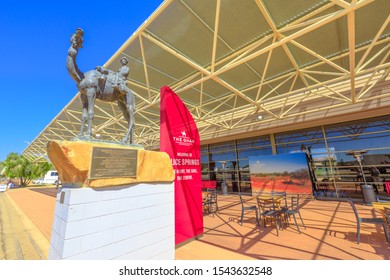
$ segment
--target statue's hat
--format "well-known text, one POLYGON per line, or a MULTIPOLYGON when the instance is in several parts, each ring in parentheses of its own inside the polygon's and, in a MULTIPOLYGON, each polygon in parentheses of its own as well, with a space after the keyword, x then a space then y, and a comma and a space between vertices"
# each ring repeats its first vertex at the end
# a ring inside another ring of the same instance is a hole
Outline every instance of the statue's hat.
POLYGON ((121 60, 124 60, 126 63, 127 65, 128 61, 126 57, 122 57, 121 60))
POLYGON ((79 28, 77 28, 76 31, 81 31, 82 33, 83 35, 84 33, 83 29, 79 28))

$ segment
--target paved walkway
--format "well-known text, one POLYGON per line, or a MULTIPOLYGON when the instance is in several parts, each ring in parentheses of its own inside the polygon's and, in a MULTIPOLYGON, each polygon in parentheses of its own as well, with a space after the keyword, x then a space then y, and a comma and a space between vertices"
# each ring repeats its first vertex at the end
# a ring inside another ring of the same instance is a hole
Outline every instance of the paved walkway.
MULTIPOLYGON (((46 214, 41 219, 46 218, 45 222, 37 223, 41 227, 39 230, 34 221, 39 220, 39 214, 35 212, 34 207, 24 207, 20 208, 15 202, 22 203, 23 206, 31 205, 31 203, 39 203, 34 206, 47 207, 54 203, 39 204, 41 199, 45 201, 45 197, 39 197, 38 201, 33 202, 34 197, 33 193, 27 189, 22 190, 13 190, 0 193, 0 260, 43 260, 47 259, 49 246, 49 239, 50 235, 44 235, 43 232, 47 233, 47 228, 51 227, 52 219, 46 214), (30 209, 33 215, 29 215, 35 219, 31 220, 25 215, 30 209), (28 200, 33 199, 27 203, 22 202, 26 199, 28 200)), ((49 207, 48 211, 52 211, 54 207, 49 207)))
MULTIPOLYGON (((242 227, 238 222, 241 212, 241 208, 237 196, 230 195, 225 197, 219 196, 220 212, 214 216, 208 215, 204 216, 204 235, 200 238, 176 249, 176 260, 207 260, 216 259, 220 260, 255 259, 291 259, 306 260, 329 259, 336 260, 340 259, 353 260, 390 260, 390 247, 385 238, 382 227, 374 225, 362 225, 360 244, 356 244, 356 221, 350 205, 345 202, 308 200, 303 202, 301 213, 308 229, 302 229, 302 235, 292 226, 280 231, 278 237, 274 228, 257 228, 254 217, 254 212, 246 215, 242 227)), ((0 194, 0 210, 1 236, 0 259, 47 259, 50 236, 54 213, 56 189, 52 187, 48 188, 39 187, 35 188, 12 189, 0 194), (26 252, 31 249, 31 253, 26 252)), ((362 217, 381 216, 371 207, 357 204, 359 212, 362 217)), ((252 199, 248 204, 254 203, 252 199)))

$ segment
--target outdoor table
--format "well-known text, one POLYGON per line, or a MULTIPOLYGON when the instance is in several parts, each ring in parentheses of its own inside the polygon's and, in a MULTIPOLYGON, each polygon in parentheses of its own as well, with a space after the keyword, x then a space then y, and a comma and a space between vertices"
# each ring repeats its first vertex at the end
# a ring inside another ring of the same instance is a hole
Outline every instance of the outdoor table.
POLYGON ((382 218, 385 224, 384 227, 387 241, 390 243, 390 237, 388 232, 386 232, 386 227, 388 222, 385 213, 385 209, 383 208, 390 208, 390 202, 372 202, 373 209, 380 210, 382 214, 382 218))
POLYGON ((381 211, 382 215, 383 218, 386 223, 386 218, 384 213, 384 209, 385 207, 390 208, 390 202, 372 202, 372 205, 374 209, 379 210, 381 211))
POLYGON ((265 200, 271 200, 273 197, 274 201, 274 202, 278 209, 280 209, 281 204, 284 199, 284 196, 282 195, 277 195, 265 194, 261 194, 256 196, 258 199, 265 200))
POLYGON ((206 191, 202 191, 202 202, 205 203, 209 200, 210 194, 210 192, 206 191))
MULTIPOLYGON (((282 216, 281 207, 282 202, 285 198, 285 196, 280 194, 265 193, 261 194, 261 193, 256 196, 257 202, 261 201, 266 204, 262 205, 264 206, 269 203, 271 206, 270 210, 272 210, 272 204, 275 208, 273 209, 276 210, 277 214, 273 217, 269 216, 268 217, 264 216, 262 221, 265 225, 267 222, 267 218, 273 219, 271 218, 275 218, 276 228, 279 226, 277 224, 279 219, 280 225, 282 228, 282 224, 286 222, 284 216, 282 216), (273 204, 272 202, 273 199, 273 204)), ((260 210, 264 212, 264 209, 260 210)), ((257 206, 260 208, 260 205, 257 206)))
POLYGON ((384 208, 385 207, 390 208, 390 202, 372 202, 372 205, 374 209, 382 210, 383 212, 384 208))

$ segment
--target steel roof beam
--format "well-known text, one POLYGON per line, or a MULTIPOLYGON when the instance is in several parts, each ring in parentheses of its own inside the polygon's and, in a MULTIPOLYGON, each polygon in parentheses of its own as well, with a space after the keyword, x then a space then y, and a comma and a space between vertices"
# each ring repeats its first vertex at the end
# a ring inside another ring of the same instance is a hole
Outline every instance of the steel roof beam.
POLYGON ((219 0, 217 0, 216 7, 215 23, 213 41, 212 53, 211 64, 211 73, 213 73, 215 68, 216 54, 217 45, 218 39, 218 31, 219 25, 220 9, 221 1, 219 0))
POLYGON ((355 11, 351 11, 348 15, 347 17, 348 23, 348 34, 349 56, 349 68, 350 74, 351 94, 351 102, 354 103, 356 102, 355 89, 355 11))
POLYGON ((143 33, 142 35, 149 40, 169 53, 173 55, 182 61, 186 63, 198 71, 202 73, 228 89, 238 95, 243 99, 250 103, 254 104, 255 102, 225 81, 223 80, 215 74, 210 72, 201 66, 186 57, 182 54, 166 45, 150 35, 150 34, 143 33))
MULTIPOLYGON (((266 62, 261 79, 256 96, 256 97, 255 101, 258 102, 260 97, 260 93, 263 86, 266 74, 268 69, 272 54, 273 50, 273 49, 269 51, 266 62)), ((277 38, 276 36, 275 36, 272 43, 274 43, 277 38)))
POLYGON ((334 13, 331 15, 315 23, 292 34, 260 50, 255 52, 240 60, 234 63, 227 69, 223 67, 216 72, 215 74, 219 75, 246 62, 263 54, 267 52, 272 49, 276 48, 308 33, 315 29, 325 25, 357 9, 361 8, 375 0, 362 0, 354 6, 334 13))
POLYGON ((376 44, 381 35, 385 29, 388 25, 390 21, 390 15, 389 15, 377 33, 369 46, 366 50, 364 54, 361 58, 357 66, 356 67, 356 71, 358 72, 363 68, 365 68, 362 65, 368 55, 376 44))
POLYGON ((350 4, 342 0, 330 0, 330 1, 343 8, 346 9, 350 8, 351 6, 350 4))
POLYGON ((142 58, 145 77, 147 89, 148 95, 148 100, 152 99, 151 98, 150 85, 148 72, 147 67, 147 62, 146 60, 144 47, 143 42, 142 36, 141 34, 137 37, 139 37, 139 41, 140 45, 141 53, 142 58))

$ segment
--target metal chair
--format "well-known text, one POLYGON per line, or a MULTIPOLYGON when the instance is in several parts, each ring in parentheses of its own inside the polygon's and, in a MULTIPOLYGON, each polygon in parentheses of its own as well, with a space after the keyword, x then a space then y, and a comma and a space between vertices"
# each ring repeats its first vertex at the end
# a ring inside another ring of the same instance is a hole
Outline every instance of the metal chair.
POLYGON ((385 225, 388 231, 387 230, 387 234, 386 237, 388 242, 390 243, 390 238, 389 234, 390 228, 390 208, 386 207, 384 207, 384 211, 383 213, 385 220, 385 225))
POLYGON ((376 196, 377 203, 378 202, 390 202, 390 197, 386 196, 376 196))
POLYGON ((357 234, 356 232, 357 238, 357 242, 359 245, 360 239, 360 224, 363 223, 368 223, 373 224, 382 225, 386 236, 387 241, 388 239, 388 234, 384 219, 382 218, 360 218, 355 205, 351 198, 348 198, 348 202, 349 202, 352 208, 356 218, 357 224, 357 234))
POLYGON ((284 191, 271 191, 271 196, 273 196, 276 200, 277 196, 281 201, 278 202, 279 206, 279 210, 284 216, 284 218, 287 218, 286 213, 288 209, 287 198, 287 193, 284 191))
POLYGON ((303 221, 302 217, 300 213, 299 202, 299 195, 295 196, 292 196, 291 199, 291 203, 290 208, 288 208, 285 212, 286 216, 290 219, 291 214, 292 215, 299 234, 301 234, 295 215, 296 214, 298 214, 299 217, 305 229, 306 229, 306 227, 303 221))
POLYGON ((260 220, 263 221, 264 227, 266 227, 266 220, 267 218, 271 218, 271 222, 274 221, 276 226, 277 236, 279 236, 278 230, 279 231, 278 227, 282 228, 281 225, 281 213, 277 208, 275 204, 274 198, 272 197, 265 199, 264 199, 257 197, 257 203, 259 211, 260 216, 260 220))
POLYGON ((285 203, 281 203, 281 207, 285 207, 288 208, 287 205, 287 193, 284 191, 271 191, 271 196, 273 196, 278 197, 278 196, 283 198, 284 202, 285 203))
POLYGON ((240 224, 242 227, 244 215, 245 211, 255 211, 257 225, 260 227, 260 223, 259 221, 257 207, 254 205, 249 205, 251 206, 246 205, 242 197, 242 193, 238 193, 241 205, 241 215, 240 224))
POLYGON ((219 210, 217 198, 217 193, 215 188, 211 188, 207 189, 208 194, 206 199, 203 201, 203 205, 205 209, 207 209, 210 214, 211 212, 214 218, 214 212, 218 212, 219 210))

